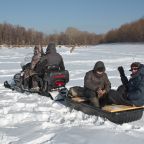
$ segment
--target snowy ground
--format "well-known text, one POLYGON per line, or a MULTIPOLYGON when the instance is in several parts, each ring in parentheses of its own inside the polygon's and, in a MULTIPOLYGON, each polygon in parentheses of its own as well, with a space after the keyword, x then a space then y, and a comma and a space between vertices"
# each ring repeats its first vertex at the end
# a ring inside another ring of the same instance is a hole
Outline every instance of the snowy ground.
MULTIPOLYGON (((15 73, 19 72, 21 68, 20 64, 23 60, 25 56, 31 54, 33 50, 32 48, 14 48, 16 49, 1 48, 0 51, 0 144, 92 144, 96 143, 101 144, 125 144, 143 144, 144 138, 144 116, 141 120, 134 122, 130 123, 121 125, 117 125, 101 118, 93 116, 89 116, 80 112, 67 108, 58 102, 54 102, 46 97, 42 97, 37 94, 21 94, 4 88, 2 83, 6 80, 10 80, 15 73)), ((129 65, 134 61, 139 61, 144 63, 143 55, 144 55, 144 44, 114 44, 112 45, 101 45, 90 47, 77 48, 70 54, 70 49, 63 47, 57 49, 61 54, 63 56, 66 67, 70 73, 70 81, 67 85, 68 88, 76 85, 83 86, 83 79, 86 72, 93 68, 96 61, 100 60, 104 61, 106 66, 107 72, 113 88, 117 88, 117 86, 121 84, 118 72, 117 71, 117 67, 121 65, 125 68, 127 76, 129 75, 129 65)))

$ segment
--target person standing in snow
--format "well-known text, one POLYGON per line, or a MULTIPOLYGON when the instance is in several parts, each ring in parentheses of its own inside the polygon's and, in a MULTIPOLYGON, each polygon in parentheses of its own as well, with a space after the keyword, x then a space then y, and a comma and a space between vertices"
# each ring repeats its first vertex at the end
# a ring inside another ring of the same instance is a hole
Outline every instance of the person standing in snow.
POLYGON ((128 79, 125 75, 125 74, 124 70, 122 66, 118 67, 118 70, 120 74, 121 80, 123 85, 119 86, 116 92, 116 90, 111 90, 109 94, 109 98, 111 99, 113 103, 118 104, 127 105, 136 106, 140 106, 144 105, 144 65, 138 62, 135 62, 131 64, 131 68, 130 71, 132 72, 131 77, 128 81, 128 79))
POLYGON ((105 72, 105 66, 103 62, 102 61, 98 61, 98 63, 97 61, 93 69, 93 70, 88 71, 85 76, 84 79, 84 94, 85 96, 94 106, 99 107, 100 107, 105 104, 105 101, 107 104, 107 96, 109 91, 111 87, 111 84, 108 78, 106 73, 105 72))

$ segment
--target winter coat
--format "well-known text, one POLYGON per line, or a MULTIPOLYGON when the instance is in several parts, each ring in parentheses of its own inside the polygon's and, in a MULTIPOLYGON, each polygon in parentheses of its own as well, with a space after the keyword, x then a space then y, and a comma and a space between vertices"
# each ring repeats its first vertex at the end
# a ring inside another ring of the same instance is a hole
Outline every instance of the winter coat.
POLYGON ((35 46, 34 49, 34 54, 32 58, 31 63, 29 63, 22 67, 24 68, 22 68, 24 73, 23 75, 24 79, 28 78, 33 75, 36 74, 35 68, 38 63, 39 62, 41 57, 42 47, 38 46, 35 46))
POLYGON ((136 73, 138 74, 132 75, 131 76, 131 77, 128 82, 126 79, 127 83, 127 87, 126 85, 127 89, 127 98, 130 102, 131 100, 131 103, 137 106, 141 106, 144 105, 144 65, 141 64, 141 65, 138 72, 136 73))
POLYGON ((90 71, 86 73, 84 80, 84 87, 96 92, 97 92, 97 91, 99 88, 103 90, 106 90, 106 93, 108 93, 109 89, 110 91, 111 85, 106 73, 105 72, 101 75, 98 75, 96 72, 96 71, 99 67, 103 67, 105 71, 105 67, 103 63, 104 62, 98 62, 100 63, 96 63, 93 70, 90 71))
POLYGON ((47 48, 46 50, 46 54, 43 56, 42 57, 40 60, 39 64, 37 66, 36 71, 39 72, 45 71, 45 67, 55 65, 59 66, 60 70, 65 70, 65 68, 62 56, 58 53, 56 51, 56 47, 54 43, 50 43, 47 48))
POLYGON ((32 57, 31 66, 30 67, 32 71, 34 69, 36 65, 39 61, 41 57, 42 48, 39 46, 35 46, 34 51, 34 56, 32 57))

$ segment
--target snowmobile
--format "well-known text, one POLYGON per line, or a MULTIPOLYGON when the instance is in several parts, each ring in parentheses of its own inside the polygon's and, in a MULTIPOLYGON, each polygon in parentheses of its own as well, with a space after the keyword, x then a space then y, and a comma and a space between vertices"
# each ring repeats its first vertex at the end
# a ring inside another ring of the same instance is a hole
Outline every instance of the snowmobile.
MULTIPOLYGON (((24 64, 21 64, 22 69, 23 70, 18 73, 15 74, 11 82, 5 81, 4 84, 5 87, 10 89, 15 90, 22 93, 26 92, 27 93, 37 93, 43 96, 45 96, 49 97, 53 100, 57 100, 62 98, 63 99, 67 92, 68 91, 66 87, 64 86, 68 83, 69 79, 69 72, 66 70, 60 70, 58 66, 57 65, 53 65, 47 66, 45 67, 46 71, 42 74, 36 73, 34 74, 38 76, 40 81, 38 81, 39 86, 44 82, 43 77, 44 73, 46 76, 47 74, 47 85, 44 92, 41 88, 39 91, 35 91, 31 90, 32 85, 31 81, 31 77, 28 84, 28 86, 30 88, 26 89, 24 87, 24 83, 23 74, 25 69, 30 66, 30 62, 26 63, 25 61, 24 64), (58 92, 52 96, 52 94, 50 93, 55 92, 53 91, 58 92), (61 93, 60 94, 60 95, 57 94, 61 93)), ((24 59, 28 59, 30 58, 26 58, 24 59)))
MULTIPOLYGON (((138 120, 142 118, 143 114, 143 112, 144 106, 137 107, 135 106, 117 105, 115 104, 110 105, 106 105, 100 108, 92 106, 89 101, 82 97, 82 93, 83 87, 80 87, 80 95, 77 95, 77 92, 71 91, 72 90, 71 87, 66 98, 65 99, 66 102, 68 107, 69 107, 76 110, 81 111, 86 114, 91 115, 99 116, 107 119, 114 123, 119 124, 127 123, 130 122, 138 120)), ((77 86, 73 87, 76 88, 77 86)))

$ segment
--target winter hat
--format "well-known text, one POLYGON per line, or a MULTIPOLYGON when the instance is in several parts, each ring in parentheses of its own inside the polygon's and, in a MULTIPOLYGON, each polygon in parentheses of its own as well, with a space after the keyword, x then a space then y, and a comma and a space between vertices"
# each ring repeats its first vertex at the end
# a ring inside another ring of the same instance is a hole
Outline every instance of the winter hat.
POLYGON ((34 52, 36 53, 40 53, 41 51, 41 47, 38 45, 37 44, 34 48, 34 52))
POLYGON ((101 71, 105 71, 105 66, 103 62, 102 61, 98 61, 98 63, 97 61, 94 67, 94 71, 99 71, 97 70, 101 71))
POLYGON ((141 64, 140 62, 133 62, 130 67, 132 68, 128 71, 132 71, 133 66, 134 67, 138 68, 142 65, 141 64))

